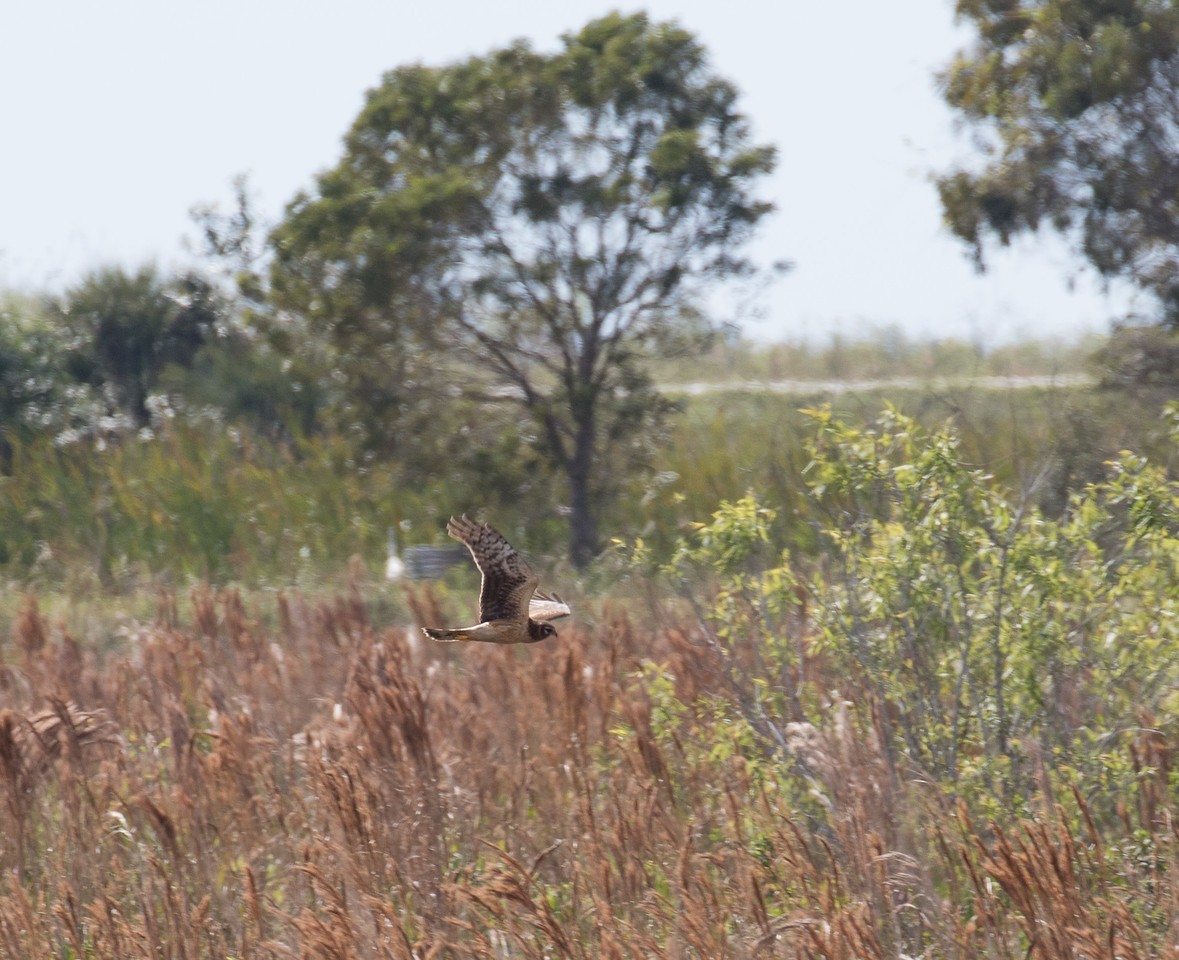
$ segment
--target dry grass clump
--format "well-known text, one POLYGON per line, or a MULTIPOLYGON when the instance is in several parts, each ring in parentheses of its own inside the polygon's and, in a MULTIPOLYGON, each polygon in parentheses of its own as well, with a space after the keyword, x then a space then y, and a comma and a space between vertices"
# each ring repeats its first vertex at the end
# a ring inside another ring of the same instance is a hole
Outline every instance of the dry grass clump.
MULTIPOLYGON (((71 957, 574 958, 604 957, 1043 958, 1179 956, 1176 834, 1164 784, 1144 765, 1142 802, 1132 797, 1116 835, 1093 824, 1081 793, 1032 822, 976 824, 965 806, 889 763, 874 711, 836 708, 824 728, 781 724, 785 748, 731 736, 742 716, 725 691, 719 651, 687 623, 641 631, 622 609, 603 609, 550 644, 519 648, 427 646, 409 626, 375 628, 355 593, 325 604, 279 594, 275 628, 265 628, 235 593, 198 590, 183 605, 165 597, 158 616, 103 659, 43 619, 32 600, 0 652, 0 787, 6 800, 0 852, 0 955, 15 958, 71 957)), ((424 593, 411 599, 421 612, 434 601, 424 593)), ((822 684, 820 662, 807 669, 822 684)))

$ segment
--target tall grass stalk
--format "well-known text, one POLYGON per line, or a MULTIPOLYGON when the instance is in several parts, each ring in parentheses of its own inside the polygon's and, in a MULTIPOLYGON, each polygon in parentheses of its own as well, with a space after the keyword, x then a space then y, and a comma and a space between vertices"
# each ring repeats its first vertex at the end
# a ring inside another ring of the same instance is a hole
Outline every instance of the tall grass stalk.
MULTIPOLYGON (((1174 747, 1161 739, 1140 755, 1144 773, 1123 795, 1125 818, 1097 822, 1081 791, 1043 803, 1038 819, 981 821, 971 804, 890 763, 881 712, 835 708, 828 725, 788 727, 790 754, 736 736, 743 715, 717 659, 723 654, 696 619, 671 616, 644 628, 618 607, 584 606, 582 619, 552 644, 526 648, 429 647, 403 625, 378 626, 355 593, 318 603, 279 593, 274 611, 252 610, 236 592, 199 590, 161 605, 159 617, 102 657, 43 618, 33 601, 3 651, 0 779, 7 805, 0 849, 0 952, 9 957, 571 957, 993 957, 1162 956, 1179 934, 1172 801, 1157 761, 1174 747), (73 721, 21 737, 53 703, 65 717, 88 716, 103 735, 80 736, 73 721)), ((841 688, 848 701, 872 699, 811 652, 802 671, 815 690, 841 688)), ((421 589, 408 598, 424 617, 435 600, 421 589)))

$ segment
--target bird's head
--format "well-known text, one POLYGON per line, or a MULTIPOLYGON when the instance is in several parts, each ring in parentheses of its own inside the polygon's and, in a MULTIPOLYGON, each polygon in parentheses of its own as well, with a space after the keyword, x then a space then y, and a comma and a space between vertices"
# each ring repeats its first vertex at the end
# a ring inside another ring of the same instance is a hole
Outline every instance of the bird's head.
POLYGON ((528 626, 529 642, 539 642, 549 638, 557 636, 557 631, 551 623, 530 620, 528 626))

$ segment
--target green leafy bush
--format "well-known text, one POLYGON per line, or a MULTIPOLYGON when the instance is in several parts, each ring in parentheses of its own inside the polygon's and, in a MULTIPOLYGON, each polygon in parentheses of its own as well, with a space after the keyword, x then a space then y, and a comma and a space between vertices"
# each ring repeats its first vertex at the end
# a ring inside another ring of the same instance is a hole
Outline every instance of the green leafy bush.
POLYGON ((853 426, 823 409, 810 411, 815 427, 806 474, 816 513, 823 517, 819 559, 800 564, 767 548, 773 511, 752 497, 724 505, 682 543, 669 569, 679 580, 706 569, 716 582, 703 614, 748 719, 773 749, 785 747, 791 722, 828 723, 831 707, 852 698, 855 711, 884 722, 889 762, 968 796, 995 803, 1026 802, 1038 785, 1087 782, 1093 802, 1112 799, 1135 771, 1124 762, 1127 744, 1144 729, 1172 729, 1179 709, 1179 625, 1174 584, 1179 567, 1179 487, 1161 468, 1127 452, 1108 465, 1108 478, 1075 494, 1060 518, 1047 518, 1027 495, 1015 499, 986 473, 962 461, 958 436, 949 428, 930 431, 890 407, 871 426, 853 426), (808 658, 822 660, 825 689, 807 683, 799 666, 808 658), (801 605, 810 609, 806 623, 797 615, 801 605))

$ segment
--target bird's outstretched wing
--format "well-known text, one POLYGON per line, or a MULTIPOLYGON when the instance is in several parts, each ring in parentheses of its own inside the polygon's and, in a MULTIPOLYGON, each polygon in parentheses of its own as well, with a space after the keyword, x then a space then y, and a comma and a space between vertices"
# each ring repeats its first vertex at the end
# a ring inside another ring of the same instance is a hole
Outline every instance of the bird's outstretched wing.
POLYGON ((501 534, 488 525, 471 520, 465 516, 456 519, 452 517, 447 526, 448 534, 468 547, 482 575, 479 605, 479 621, 514 620, 524 622, 528 619, 530 603, 538 582, 537 576, 530 566, 501 534))
POLYGON ((529 615, 531 619, 541 622, 549 622, 573 615, 570 607, 557 596, 536 592, 529 603, 529 615))

